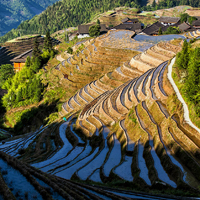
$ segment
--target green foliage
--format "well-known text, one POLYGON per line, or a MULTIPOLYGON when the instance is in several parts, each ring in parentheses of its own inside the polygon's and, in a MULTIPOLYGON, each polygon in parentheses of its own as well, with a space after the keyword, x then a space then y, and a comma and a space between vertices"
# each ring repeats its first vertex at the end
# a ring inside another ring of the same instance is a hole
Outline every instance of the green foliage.
POLYGON ((144 6, 140 9, 142 10, 149 11, 160 9, 169 8, 181 5, 188 5, 194 7, 199 7, 200 3, 199 5, 199 0, 163 0, 159 1, 156 5, 153 1, 153 3, 151 7, 150 5, 144 6))
MULTIPOLYGON (((43 89, 43 85, 40 80, 40 78, 37 73, 43 64, 47 62, 50 58, 54 56, 54 51, 52 50, 52 46, 49 42, 50 35, 47 32, 46 42, 44 45, 44 50, 42 55, 39 49, 39 45, 36 38, 34 45, 33 53, 33 57, 32 58, 28 57, 27 58, 25 65, 22 69, 22 70, 17 73, 13 76, 12 76, 8 73, 7 79, 2 87, 4 89, 8 90, 8 93, 4 95, 2 99, 2 103, 6 110, 10 110, 12 108, 24 106, 26 106, 30 104, 39 102, 41 100, 43 89)), ((8 65, 8 69, 13 70, 13 67, 8 65)))
POLYGON ((185 39, 183 46, 182 51, 177 55, 176 64, 181 73, 184 74, 183 81, 184 81, 184 85, 183 90, 185 93, 185 95, 189 101, 193 103, 195 108, 196 113, 200 118, 200 75, 199 77, 200 71, 200 48, 196 48, 195 50, 189 48, 187 41, 185 39))
POLYGON ((180 20, 182 23, 187 21, 187 20, 189 16, 187 13, 184 13, 180 15, 180 20))
MULTIPOLYGON (((0 28, 0 36, 1 36, 12 29, 16 27, 23 21, 30 19, 47 8, 48 6, 57 1, 58 0, 27 0, 17 0, 13 1, 9 0, 0 0, 0 11, 1 15, 0 20, 1 25, 0 28)), ((22 26, 20 32, 21 33, 23 34, 25 30, 22 26)), ((20 35, 18 31, 16 37, 20 35)))
POLYGON ((72 54, 73 52, 73 50, 70 46, 69 48, 68 46, 67 53, 72 54))
POLYGON ((65 42, 69 42, 69 38, 68 33, 65 33, 65 42))
POLYGON ((200 117, 200 48, 196 48, 195 50, 190 50, 189 63, 188 61, 187 74, 188 74, 185 81, 185 89, 188 99, 194 103, 195 105, 196 112, 200 117))
POLYGON ((188 44, 186 40, 184 40, 183 47, 182 46, 182 51, 177 54, 177 56, 176 63, 179 69, 187 69, 189 60, 189 57, 188 44))
POLYGON ((6 34, 0 38, 0 43, 19 36, 20 34, 25 35, 33 33, 37 33, 44 34, 48 31, 51 33, 55 32, 59 30, 64 29, 67 27, 74 27, 80 24, 91 21, 91 20, 96 13, 102 13, 109 10, 113 9, 116 7, 125 5, 126 2, 130 6, 133 4, 138 7, 141 3, 137 0, 121 0, 117 1, 113 0, 106 0, 102 1, 98 0, 78 0, 80 1, 72 0, 62 0, 64 1, 59 1, 50 6, 43 12, 41 14, 34 17, 30 20, 27 20, 21 23, 17 28, 18 29, 13 29, 6 34), (21 33, 20 30, 24 30, 21 33))
POLYGON ((44 45, 43 49, 49 51, 49 53, 52 49, 52 40, 50 36, 50 32, 48 31, 47 30, 46 36, 44 40, 44 45))
POLYGON ((152 4, 152 8, 153 6, 155 9, 156 5, 156 1, 154 0, 152 4))
POLYGON ((170 26, 170 27, 167 28, 167 32, 166 30, 163 34, 179 34, 180 32, 179 28, 170 26))
POLYGON ((7 80, 10 78, 11 78, 15 75, 14 74, 13 66, 9 64, 4 64, 6 65, 1 65, 0 68, 0 87, 2 87, 2 86, 5 82, 7 80))
POLYGON ((33 59, 38 58, 40 59, 41 52, 39 48, 39 43, 37 39, 37 36, 34 42, 33 53, 32 52, 33 56, 33 59))
POLYGON ((192 25, 193 21, 197 20, 197 18, 192 16, 189 16, 188 19, 189 24, 192 25))
POLYGON ((160 26, 159 30, 158 35, 162 35, 162 28, 160 26))
POLYGON ((100 21, 101 20, 97 19, 97 25, 100 25, 100 21))
POLYGON ((99 36, 100 34, 100 30, 101 28, 99 24, 91 26, 89 28, 89 33, 90 37, 99 36))

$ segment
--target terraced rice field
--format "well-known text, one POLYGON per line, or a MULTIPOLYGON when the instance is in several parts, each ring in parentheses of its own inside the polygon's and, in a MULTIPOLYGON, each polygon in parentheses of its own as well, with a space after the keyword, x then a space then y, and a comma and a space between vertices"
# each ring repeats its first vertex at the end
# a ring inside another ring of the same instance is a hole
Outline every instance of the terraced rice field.
MULTIPOLYGON (((105 184, 117 187, 133 187, 143 191, 159 190, 164 193, 189 191, 197 196, 200 189, 200 150, 199 129, 191 125, 184 113, 185 106, 184 102, 178 103, 179 111, 174 111, 173 107, 178 105, 170 99, 176 98, 177 93, 174 89, 174 84, 171 79, 171 68, 174 61, 174 57, 181 49, 182 41, 172 40, 165 42, 160 42, 122 64, 103 76, 86 84, 75 95, 70 97, 63 105, 62 114, 68 116, 67 121, 63 121, 44 127, 34 133, 30 133, 22 138, 15 138, 0 145, 1 155, 3 166, 9 164, 25 176, 30 173, 30 184, 35 184, 33 188, 29 186, 31 190, 39 199, 49 195, 60 195, 58 199, 66 198, 77 199, 81 198, 86 199, 165 199, 165 197, 157 197, 144 194, 139 195, 129 191, 127 192, 101 187, 105 184), (22 172, 11 163, 23 165, 28 172, 22 172), (98 184, 98 187, 81 184, 85 181, 91 184, 98 184), (10 156, 18 157, 19 161, 10 156)), ((98 57, 101 47, 97 41, 87 49, 94 48, 90 55, 98 57), (95 55, 95 46, 97 51, 95 55)), ((76 68, 75 57, 71 57, 68 61, 76 68)), ((16 196, 17 187, 12 193, 0 193, 6 195, 16 196)), ((5 174, 1 169, 2 178, 8 180, 5 174)), ((85 55, 79 53, 79 57, 85 56, 82 62, 86 62, 85 55)), ((79 63, 80 71, 84 68, 79 63)), ((4 185, 11 187, 7 181, 4 185)), ((19 192, 21 196, 25 195, 26 189, 23 194, 19 192)), ((87 59, 89 59, 90 52, 88 52, 87 59)), ((166 199, 174 198, 171 196, 166 199)))

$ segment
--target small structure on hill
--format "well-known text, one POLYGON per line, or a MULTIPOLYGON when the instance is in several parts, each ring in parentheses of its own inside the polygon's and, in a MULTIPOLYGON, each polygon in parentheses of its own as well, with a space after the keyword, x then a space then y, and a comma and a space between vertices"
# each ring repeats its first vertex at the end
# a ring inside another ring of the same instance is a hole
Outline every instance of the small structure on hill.
POLYGON ((187 31, 192 28, 191 27, 191 26, 185 22, 184 22, 178 26, 180 31, 183 32, 187 31))
POLYGON ((200 29, 200 19, 199 19, 195 21, 193 21, 192 25, 193 27, 198 29, 199 27, 200 29))
POLYGON ((112 28, 112 29, 121 30, 126 30, 135 31, 137 33, 141 32, 143 27, 141 23, 139 23, 138 19, 129 19, 128 17, 126 18, 121 20, 122 22, 122 23, 112 28))
POLYGON ((133 19, 131 19, 127 17, 123 19, 120 21, 124 24, 132 24, 139 23, 139 20, 137 18, 133 19))
MULTIPOLYGON (((89 27, 94 25, 95 24, 90 24, 88 25, 79 25, 78 28, 78 38, 82 38, 89 37, 89 27)), ((107 33, 108 30, 105 24, 100 24, 101 27, 100 32, 103 33, 107 33)))
POLYGON ((168 26, 166 26, 159 22, 155 22, 154 24, 148 26, 144 29, 143 30, 142 32, 145 34, 150 35, 158 35, 159 29, 161 28, 163 32, 168 26))
POLYGON ((162 17, 164 16, 160 17, 159 22, 163 25, 165 26, 170 25, 174 25, 180 21, 180 18, 178 17, 162 17))
POLYGON ((125 30, 136 31, 134 32, 138 33, 142 31, 142 27, 141 23, 137 23, 133 24, 120 24, 112 28, 112 29, 121 30, 125 30))
POLYGON ((27 57, 29 57, 27 56, 32 57, 32 53, 33 49, 31 49, 27 51, 16 57, 11 60, 12 63, 13 61, 14 65, 14 71, 17 72, 21 70, 25 64, 26 60, 27 57))

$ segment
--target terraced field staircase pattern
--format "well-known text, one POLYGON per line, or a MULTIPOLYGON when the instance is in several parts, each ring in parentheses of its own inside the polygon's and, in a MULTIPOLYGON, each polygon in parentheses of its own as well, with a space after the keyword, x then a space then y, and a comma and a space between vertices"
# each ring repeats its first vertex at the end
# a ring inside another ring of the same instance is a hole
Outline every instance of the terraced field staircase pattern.
MULTIPOLYGON (((27 134, 25 138, 17 138, 0 145, 1 150, 30 164, 23 164, 29 172, 38 178, 42 177, 42 181, 49 184, 51 188, 64 198, 67 192, 68 198, 99 199, 125 199, 129 197, 114 192, 80 184, 75 185, 71 180, 102 184, 106 183, 128 185, 145 190, 154 189, 190 191, 195 193, 199 192, 200 180, 200 149, 199 132, 184 122, 182 106, 173 99, 177 98, 170 81, 167 76, 168 68, 168 60, 176 55, 181 49, 181 41, 176 45, 172 41, 158 44, 146 51, 133 57, 130 62, 122 64, 103 76, 86 84, 73 96, 63 104, 63 112, 69 116, 65 122, 61 121, 41 129, 34 133, 27 134), (181 109, 174 111, 177 105, 181 109), (21 154, 19 149, 24 150, 21 154), (155 58, 160 54, 160 58, 155 58)), ((50 195, 43 193, 38 190, 40 195, 50 195)), ((94 44, 96 48, 97 53, 100 48, 94 44)), ((89 59, 89 51, 86 58, 89 59)), ((70 59, 71 64, 74 59, 70 59)))

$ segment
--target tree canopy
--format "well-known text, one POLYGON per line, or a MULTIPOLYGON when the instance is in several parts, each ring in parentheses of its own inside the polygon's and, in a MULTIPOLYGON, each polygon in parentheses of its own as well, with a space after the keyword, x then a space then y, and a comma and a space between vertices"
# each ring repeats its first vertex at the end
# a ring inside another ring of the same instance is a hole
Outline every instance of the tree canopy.
POLYGON ((9 64, 4 64, 6 65, 1 65, 0 68, 0 87, 2 87, 2 86, 5 82, 7 80, 10 78, 11 78, 15 75, 14 74, 13 66, 9 64))
POLYGON ((95 24, 97 25, 90 26, 89 29, 89 35, 92 37, 101 35, 100 34, 100 30, 101 28, 99 24, 95 24))

